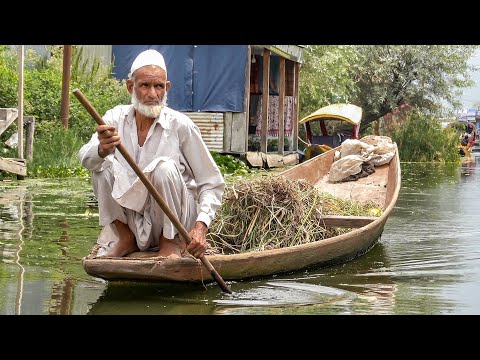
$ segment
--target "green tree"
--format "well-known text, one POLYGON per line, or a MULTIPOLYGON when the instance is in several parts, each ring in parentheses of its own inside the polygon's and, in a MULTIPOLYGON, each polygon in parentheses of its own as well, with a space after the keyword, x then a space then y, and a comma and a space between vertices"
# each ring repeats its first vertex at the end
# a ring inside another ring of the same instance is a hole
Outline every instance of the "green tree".
POLYGON ((474 84, 469 73, 476 68, 467 62, 480 46, 445 45, 310 45, 304 48, 304 61, 300 74, 300 119, 321 107, 342 99, 359 106, 363 108, 362 131, 371 123, 403 104, 408 104, 426 113, 435 113, 442 109, 442 101, 457 109, 460 105, 458 100, 463 89, 474 84))
POLYGON ((460 105, 458 101, 460 97, 462 89, 474 85, 469 72, 475 69, 468 61, 480 46, 446 45, 356 45, 358 63, 354 64, 354 81, 358 91, 352 93, 351 102, 362 107, 364 112, 362 123, 362 128, 390 112, 402 104, 408 104, 426 113, 434 113, 440 111, 442 100, 456 108, 460 105))
POLYGON ((17 58, 14 52, 11 51, 7 45, 0 45, 0 79, 2 79, 0 82, 0 108, 15 108, 17 104, 18 94, 18 83, 17 58))
POLYGON ((322 107, 337 101, 334 99, 347 99, 355 93, 356 88, 354 82, 353 66, 358 60, 357 50, 354 46, 342 45, 309 45, 304 48, 304 59, 301 70, 300 75, 299 91, 300 95, 300 119, 322 107))

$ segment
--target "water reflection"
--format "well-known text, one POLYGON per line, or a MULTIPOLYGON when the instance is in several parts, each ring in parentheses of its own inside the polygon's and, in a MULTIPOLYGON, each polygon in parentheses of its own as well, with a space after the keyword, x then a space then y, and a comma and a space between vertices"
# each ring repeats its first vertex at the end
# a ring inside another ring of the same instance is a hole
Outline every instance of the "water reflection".
POLYGON ((211 284, 205 287, 200 284, 181 284, 175 283, 167 284, 163 284, 143 282, 126 282, 117 281, 113 282, 109 282, 101 296, 94 302, 87 313, 91 315, 120 314, 147 315, 211 314, 214 306, 210 299, 216 295, 219 290, 211 284))
POLYGON ((475 174, 475 169, 480 158, 478 155, 477 156, 473 156, 467 161, 463 161, 461 171, 460 173, 462 178, 468 179, 466 178, 475 174))
POLYGON ((82 180, 64 180, 44 181, 32 180, 4 182, 0 183, 0 314, 150 314, 154 315, 183 314, 457 314, 480 314, 480 268, 479 217, 480 189, 478 185, 478 156, 474 161, 457 166, 434 164, 402 164, 402 187, 399 198, 378 244, 362 257, 345 264, 246 281, 228 282, 235 294, 224 294, 217 284, 167 284, 132 282, 107 282, 91 277, 84 272, 80 261, 89 251, 99 233, 97 209, 89 206, 92 194, 90 184, 82 180))
MULTIPOLYGON (((96 234, 98 229, 95 219, 88 219, 84 216, 85 196, 90 193, 80 180, 47 181, 3 182, 0 194, 0 240, 1 244, 0 261, 0 293, 4 295, 0 301, 0 313, 7 314, 71 314, 72 312, 77 273, 80 278, 87 278, 81 268, 80 260, 85 250, 89 248, 88 243, 80 244, 83 250, 75 256, 79 243, 72 246, 68 244, 69 234, 87 233, 96 234), (73 230, 68 230, 69 223, 73 223, 73 230)), ((74 236, 77 241, 86 240, 84 236, 74 236)))

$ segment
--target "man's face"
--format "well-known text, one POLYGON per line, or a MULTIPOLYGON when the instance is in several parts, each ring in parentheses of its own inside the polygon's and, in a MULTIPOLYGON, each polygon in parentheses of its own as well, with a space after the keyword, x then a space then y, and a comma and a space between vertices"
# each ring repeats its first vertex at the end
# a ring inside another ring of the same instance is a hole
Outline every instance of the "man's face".
POLYGON ((132 95, 132 103, 137 111, 150 118, 155 118, 160 114, 161 110, 166 103, 167 93, 170 87, 170 82, 166 80, 166 72, 158 66, 144 66, 136 71, 135 74, 134 80, 127 80, 127 86, 128 90, 132 95))

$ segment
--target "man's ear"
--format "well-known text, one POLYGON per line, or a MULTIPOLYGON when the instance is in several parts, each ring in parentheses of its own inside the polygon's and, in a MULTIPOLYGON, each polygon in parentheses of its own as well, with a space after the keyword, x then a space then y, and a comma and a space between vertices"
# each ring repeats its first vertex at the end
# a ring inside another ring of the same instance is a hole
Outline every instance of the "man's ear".
POLYGON ((134 84, 133 80, 129 79, 126 82, 127 89, 130 94, 134 93, 133 92, 133 88, 134 84))
POLYGON ((171 82, 169 81, 167 81, 166 84, 166 92, 168 92, 171 86, 171 82))

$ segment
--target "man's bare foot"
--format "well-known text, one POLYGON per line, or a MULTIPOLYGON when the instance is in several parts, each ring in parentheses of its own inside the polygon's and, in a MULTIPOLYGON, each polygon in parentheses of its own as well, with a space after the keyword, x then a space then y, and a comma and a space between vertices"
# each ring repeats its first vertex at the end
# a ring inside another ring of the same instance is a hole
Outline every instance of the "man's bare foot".
POLYGON ((115 243, 111 250, 104 255, 106 257, 122 257, 139 250, 136 241, 135 237, 132 232, 129 228, 128 225, 123 223, 118 220, 115 220, 114 223, 118 231, 119 235, 119 241, 115 243))
POLYGON ((172 259, 181 258, 182 254, 185 250, 184 241, 179 239, 178 235, 173 238, 175 239, 168 239, 161 235, 159 242, 159 249, 158 256, 167 258, 172 259))

